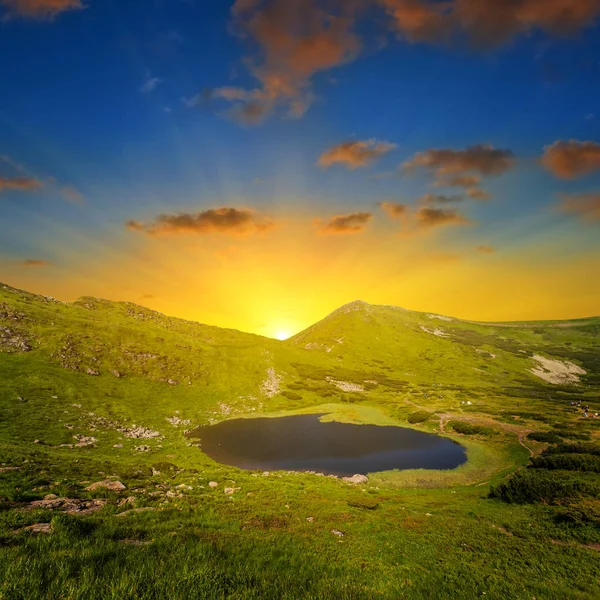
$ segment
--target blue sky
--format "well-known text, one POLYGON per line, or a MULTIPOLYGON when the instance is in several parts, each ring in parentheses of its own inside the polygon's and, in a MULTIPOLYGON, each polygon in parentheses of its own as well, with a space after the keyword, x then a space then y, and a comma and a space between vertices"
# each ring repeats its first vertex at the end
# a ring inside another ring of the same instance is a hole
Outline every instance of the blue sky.
MULTIPOLYGON (((266 239, 270 232, 242 230, 201 216, 192 227, 162 229, 156 241, 158 215, 196 215, 227 207, 265 215, 307 247, 320 247, 319 225, 331 217, 367 213, 373 216, 346 233, 343 243, 374 249, 391 235, 422 253, 459 255, 469 261, 468 248, 488 247, 491 262, 504 254, 527 271, 540 249, 574 261, 595 260, 600 254, 600 149, 600 69, 599 2, 589 0, 589 11, 575 16, 567 31, 556 31, 567 1, 552 0, 538 16, 534 0, 518 0, 524 16, 490 48, 468 41, 478 33, 459 14, 461 0, 456 0, 456 16, 443 14, 443 27, 453 33, 445 42, 394 19, 406 7, 406 0, 364 0, 365 10, 351 15, 337 2, 307 1, 296 15, 297 1, 268 0, 245 3, 201 1, 64 0, 64 10, 32 8, 30 0, 0 0, 0 62, 2 66, 0 125, 0 177, 30 179, 41 183, 26 190, 10 185, 0 188, 0 274, 2 279, 69 299, 89 292, 81 269, 101 272, 108 257, 123 256, 133 261, 165 235, 172 241, 173 260, 191 261, 180 245, 201 236, 204 252, 220 252, 223 246, 249 244, 253 233, 266 239), (459 153, 478 144, 510 151, 514 163, 498 174, 481 176, 481 186, 492 198, 429 207, 471 221, 468 226, 454 218, 428 229, 426 239, 418 234, 418 226, 388 218, 377 205, 384 201, 403 205, 417 219, 425 194, 462 195, 466 189, 434 187, 435 171, 425 168, 408 172, 400 165, 432 149, 449 149, 459 153), (344 159, 325 168, 316 165, 321 155, 339 144, 361 142, 394 144, 394 148, 360 165, 344 159), (586 166, 567 177, 539 164, 547 145, 573 140, 586 166), (266 76, 287 71, 292 92, 266 99, 266 76), (325 37, 324 55, 336 45, 354 49, 342 60, 321 58, 316 44, 325 37), (242 122, 228 110, 253 105, 262 112, 255 122, 242 122), (577 209, 557 210, 564 195, 588 195, 575 203, 577 209), (330 17, 347 18, 352 24, 335 34, 330 17), (301 115, 289 116, 288 109, 296 99, 307 103, 301 115), (306 49, 313 42, 316 49, 297 56, 295 43, 306 49), (583 143, 592 144, 592 159, 583 158, 583 143), (237 100, 226 99, 224 88, 235 90, 237 100), (130 219, 139 224, 137 232, 124 226, 130 219), (290 52, 290 56, 277 56, 277 44, 290 52), (361 50, 352 48, 354 37, 361 40, 361 50)), ((143 295, 138 288, 104 286, 98 278, 92 292, 136 301, 143 295)), ((567 298, 555 311, 563 316, 591 310, 596 288, 582 292, 590 301, 569 311, 567 298)), ((430 18, 440 4, 430 0, 414 0, 430 18)), ((492 27, 499 5, 483 0, 491 15, 481 26, 492 27)), ((201 316, 176 306, 165 298, 156 308, 201 316)), ((385 302, 402 304, 398 291, 390 290, 385 302)), ((344 265, 348 277, 360 280, 350 263, 344 265)), ((280 259, 275 244, 264 242, 280 259)), ((440 291, 433 287, 429 306, 440 291)))

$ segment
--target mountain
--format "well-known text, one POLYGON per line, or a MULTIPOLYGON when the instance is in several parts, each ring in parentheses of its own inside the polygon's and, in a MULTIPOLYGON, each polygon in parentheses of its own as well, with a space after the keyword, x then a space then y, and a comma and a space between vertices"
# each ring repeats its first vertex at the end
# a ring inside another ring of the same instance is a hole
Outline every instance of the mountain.
POLYGON ((584 416, 583 406, 600 411, 600 319, 513 323, 476 323, 444 316, 358 302, 347 304, 285 342, 165 316, 141 306, 86 297, 70 304, 0 285, 0 597, 13 598, 308 598, 433 598, 450 589, 448 598, 481 598, 483 580, 490 597, 569 597, 575 571, 582 598, 595 598, 597 585, 589 573, 591 553, 600 548, 600 458, 598 420, 584 416), (217 463, 202 452, 202 440, 185 435, 189 430, 235 417, 292 415, 317 412, 329 420, 410 427, 448 437, 465 448, 468 461, 456 469, 373 472, 352 482, 300 472, 252 472, 217 463))

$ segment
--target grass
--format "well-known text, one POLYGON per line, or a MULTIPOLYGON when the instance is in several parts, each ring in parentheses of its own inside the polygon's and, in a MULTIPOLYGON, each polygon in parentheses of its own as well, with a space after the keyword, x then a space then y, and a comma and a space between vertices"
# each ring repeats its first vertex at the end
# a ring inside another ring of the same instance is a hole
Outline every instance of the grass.
POLYGON ((0 286, 0 324, 27 340, 33 350, 24 353, 0 341, 0 600, 10 599, 331 598, 349 599, 596 598, 600 572, 597 491, 600 474, 574 468, 597 463, 598 423, 570 405, 573 399, 600 410, 598 351, 599 319, 568 323, 484 324, 442 320, 392 307, 346 306, 286 343, 174 319, 131 305, 86 298, 70 306, 0 286), (351 485, 337 479, 300 473, 274 472, 268 476, 214 463, 183 431, 234 417, 273 417, 308 413, 324 415, 323 420, 407 427, 444 435, 466 447, 468 462, 450 471, 414 470, 370 474, 368 484, 351 485), (589 371, 578 386, 552 386, 531 375, 533 353, 577 362, 589 371), (25 510, 26 504, 50 494, 75 499, 104 498, 108 503, 95 514, 72 516, 56 510, 25 510), (124 492, 86 491, 88 484, 115 475, 128 487, 124 492), (159 432, 161 438, 135 439, 125 435, 134 425, 159 432), (52 534, 15 532, 35 523, 52 523, 52 534), (74 447, 76 434, 97 438, 91 447, 74 447), (533 432, 552 433, 565 442, 549 446, 549 437, 527 436, 533 432), (526 468, 532 450, 538 456, 536 468, 526 468), (154 509, 118 516, 134 507, 154 509), (447 338, 428 333, 437 327, 447 338), (240 488, 227 496, 224 488, 240 488), (135 451, 146 444, 150 452, 135 451))

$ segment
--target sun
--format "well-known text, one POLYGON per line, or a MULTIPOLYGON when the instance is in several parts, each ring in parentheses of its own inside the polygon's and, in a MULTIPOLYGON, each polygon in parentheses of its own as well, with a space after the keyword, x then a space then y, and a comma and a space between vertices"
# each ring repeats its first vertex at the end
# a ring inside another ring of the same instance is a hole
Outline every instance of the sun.
POLYGON ((283 341, 291 337, 291 333, 285 330, 280 330, 276 332, 274 337, 279 340, 283 341))

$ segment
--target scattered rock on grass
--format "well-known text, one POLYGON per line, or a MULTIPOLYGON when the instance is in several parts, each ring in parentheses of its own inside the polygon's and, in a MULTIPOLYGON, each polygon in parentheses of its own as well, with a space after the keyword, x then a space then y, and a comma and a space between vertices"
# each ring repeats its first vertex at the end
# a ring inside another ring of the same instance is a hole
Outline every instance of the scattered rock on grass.
POLYGON ((208 484, 209 487, 214 489, 214 488, 218 487, 218 483, 214 481, 210 481, 208 484))
POLYGON ((48 534, 52 533, 52 527, 51 523, 39 523, 12 531, 16 534, 24 532, 37 533, 43 533, 48 534))
POLYGON ((126 489, 126 487, 123 483, 118 480, 107 480, 109 479, 94 483, 90 485, 86 488, 85 487, 86 491, 95 491, 99 489, 106 489, 112 491, 121 491, 126 489))
POLYGON ((364 475, 360 474, 356 474, 351 477, 343 477, 342 479, 347 482, 350 483, 357 484, 361 484, 368 483, 368 477, 364 475))
POLYGON ((338 537, 344 537, 345 534, 342 532, 338 530, 334 529, 331 530, 332 534, 333 534, 338 537))

